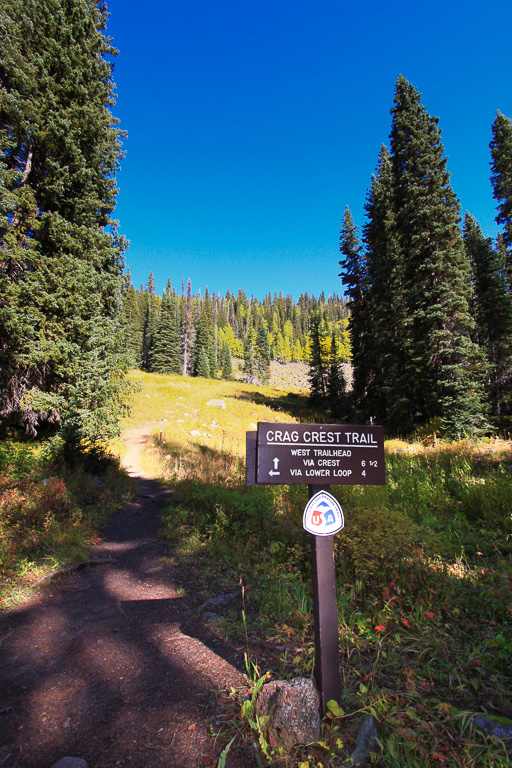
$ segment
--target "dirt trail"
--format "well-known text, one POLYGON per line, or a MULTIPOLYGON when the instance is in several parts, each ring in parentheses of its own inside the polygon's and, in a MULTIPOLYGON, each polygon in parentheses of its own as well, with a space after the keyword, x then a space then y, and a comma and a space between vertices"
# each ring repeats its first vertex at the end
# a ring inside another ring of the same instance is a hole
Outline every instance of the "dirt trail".
MULTIPOLYGON (((116 513, 104 531, 102 543, 93 548, 92 558, 113 558, 112 564, 89 567, 49 583, 37 597, 0 617, 0 767, 47 768, 67 754, 85 759, 90 768, 187 768, 216 766, 223 744, 212 735, 226 718, 227 693, 231 687, 244 688, 240 654, 214 637, 200 620, 199 599, 189 584, 184 588, 166 545, 157 537, 161 511, 172 502, 172 494, 142 472, 139 455, 152 430, 150 426, 127 431, 124 464, 129 474, 136 479, 138 495, 132 505, 116 513)), ((234 747, 228 756, 227 768, 245 768, 253 762, 236 754, 234 747)))

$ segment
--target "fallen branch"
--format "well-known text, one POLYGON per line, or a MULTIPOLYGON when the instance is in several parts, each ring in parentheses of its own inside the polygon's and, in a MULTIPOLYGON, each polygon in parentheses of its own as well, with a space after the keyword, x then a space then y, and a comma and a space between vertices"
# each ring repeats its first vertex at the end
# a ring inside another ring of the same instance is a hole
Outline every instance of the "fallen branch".
POLYGON ((253 645, 267 649, 282 652, 288 652, 299 653, 303 652, 303 648, 296 648, 278 645, 267 642, 254 639, 249 639, 248 642, 253 645))
POLYGON ((47 580, 52 579, 58 576, 68 574, 86 567, 90 565, 96 565, 111 564, 117 562, 115 559, 109 558, 105 559, 94 559, 80 562, 72 566, 54 571, 47 574, 35 582, 34 581, 34 586, 36 586, 47 580))

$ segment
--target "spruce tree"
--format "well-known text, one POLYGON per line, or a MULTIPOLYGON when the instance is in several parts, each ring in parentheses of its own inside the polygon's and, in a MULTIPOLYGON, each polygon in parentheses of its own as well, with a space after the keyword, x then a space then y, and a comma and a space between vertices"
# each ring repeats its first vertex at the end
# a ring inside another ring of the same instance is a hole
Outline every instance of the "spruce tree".
MULTIPOLYGON (((368 298, 369 282, 366 256, 360 243, 358 231, 348 206, 344 212, 340 234, 340 251, 343 257, 340 263, 342 269, 341 276, 348 302, 349 314, 349 328, 351 343, 353 374, 353 388, 352 395, 354 408, 359 419, 367 420, 369 407, 367 392, 367 383, 370 378, 371 352, 374 342, 368 298)), ((311 321, 312 357, 310 361, 310 379, 314 382, 313 399, 325 396, 324 376, 321 367, 321 357, 319 351, 319 324, 318 315, 312 314, 311 321)))
POLYGON ((102 440, 116 433, 122 404, 126 359, 122 344, 123 239, 118 235, 112 216, 117 191, 115 177, 121 155, 120 146, 121 133, 110 111, 115 99, 110 57, 117 54, 105 34, 107 9, 91 0, 3 0, 0 21, 0 414, 22 419, 28 432, 35 435, 41 422, 54 421, 69 442, 102 440))
MULTIPOLYGON (((493 188, 493 194, 498 203, 498 213, 496 217, 496 222, 503 226, 503 241, 507 248, 507 271, 510 276, 512 272, 512 120, 498 111, 492 127, 492 138, 490 145, 492 161, 491 166, 491 181, 493 188)), ((512 290, 512 283, 509 282, 509 289, 512 290)))
POLYGON ((195 360, 194 370, 196 375, 204 375, 198 373, 199 357, 202 349, 204 349, 208 358, 210 375, 214 377, 217 367, 214 327, 213 322, 213 311, 208 289, 206 289, 198 321, 194 348, 195 360))
POLYGON ((269 342, 268 332, 263 322, 260 322, 256 336, 257 362, 258 378, 261 382, 266 383, 270 380, 270 368, 271 358, 269 342))
POLYGON ((344 405, 343 398, 346 388, 346 384, 342 368, 341 360, 338 343, 335 333, 333 332, 331 338, 331 349, 329 366, 326 385, 327 402, 333 415, 338 418, 344 415, 344 405))
POLYGON ((210 378, 211 374, 208 354, 206 348, 204 347, 200 347, 197 364, 196 371, 196 376, 206 378, 210 378))
POLYGON ((257 370, 254 343, 254 332, 251 326, 249 327, 245 335, 243 348, 244 352, 244 361, 243 372, 248 383, 255 383, 257 370))
POLYGON ((141 292, 142 302, 141 314, 142 318, 142 368, 148 371, 152 370, 154 343, 155 345, 158 323, 159 307, 160 299, 156 295, 153 273, 150 271, 148 281, 143 292, 141 292))
POLYGON ((233 372, 231 354, 230 348, 227 340, 224 345, 222 356, 222 378, 224 379, 231 380, 233 377, 233 372))
POLYGON ((130 280, 129 284, 124 293, 123 303, 124 313, 126 347, 129 357, 129 365, 139 369, 142 365, 143 323, 140 302, 140 297, 130 280))
POLYGON ((431 117, 421 103, 420 93, 400 75, 397 83, 392 114, 391 149, 394 184, 394 204, 397 245, 403 265, 403 293, 407 314, 408 329, 406 346, 407 368, 403 373, 410 386, 409 421, 403 423, 402 428, 410 428, 414 422, 438 418, 449 435, 473 434, 484 426, 479 368, 480 358, 477 349, 471 339, 473 324, 469 309, 470 293, 470 271, 459 228, 460 210, 458 202, 450 186, 437 118, 431 117))
POLYGON ((403 291, 403 255, 399 250, 395 218, 394 183, 392 164, 388 148, 382 145, 379 155, 376 174, 372 179, 365 206, 367 221, 363 228, 363 237, 366 248, 367 285, 366 300, 368 320, 364 353, 365 398, 359 400, 359 410, 364 419, 380 424, 385 422, 392 430, 410 421, 409 406, 411 399, 410 386, 407 378, 408 320, 403 291))
POLYGON ((310 383, 310 396, 313 403, 318 404, 325 403, 327 396, 328 364, 325 358, 323 343, 325 339, 323 330, 321 326, 321 319, 319 313, 315 312, 312 316, 310 322, 310 332, 311 348, 309 360, 309 370, 308 375, 310 383))
POLYGON ((498 418, 510 411, 512 379, 512 297, 508 291, 499 253, 495 251, 491 238, 485 238, 476 220, 466 213, 463 233, 465 249, 471 265, 473 292, 473 315, 476 323, 475 339, 486 355, 486 373, 485 377, 486 391, 493 415, 498 418))
POLYGON ((170 374, 181 374, 180 337, 175 305, 173 300, 168 291, 164 293, 160 307, 160 311, 152 356, 152 371, 157 373, 170 374))

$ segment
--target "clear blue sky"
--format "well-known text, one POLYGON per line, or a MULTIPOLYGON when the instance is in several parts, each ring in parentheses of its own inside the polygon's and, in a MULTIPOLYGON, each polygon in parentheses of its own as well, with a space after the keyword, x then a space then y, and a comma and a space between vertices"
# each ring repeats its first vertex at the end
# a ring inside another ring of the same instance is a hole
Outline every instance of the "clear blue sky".
POLYGON ((119 182, 117 213, 121 230, 132 243, 126 258, 137 288, 153 270, 160 293, 169 277, 177 289, 191 277, 193 291, 244 291, 261 299, 266 292, 302 293, 341 292, 338 245, 341 215, 348 204, 359 226, 364 222, 363 205, 381 143, 388 143, 395 82, 401 72, 420 92, 429 113, 439 117, 452 185, 463 207, 475 216, 487 235, 496 236, 495 209, 489 177, 491 127, 497 110, 512 117, 512 3, 508 0, 485 3, 480 0, 368 0, 248 0, 108 0, 109 32, 119 50, 114 75, 119 98, 113 111, 128 134, 119 182))

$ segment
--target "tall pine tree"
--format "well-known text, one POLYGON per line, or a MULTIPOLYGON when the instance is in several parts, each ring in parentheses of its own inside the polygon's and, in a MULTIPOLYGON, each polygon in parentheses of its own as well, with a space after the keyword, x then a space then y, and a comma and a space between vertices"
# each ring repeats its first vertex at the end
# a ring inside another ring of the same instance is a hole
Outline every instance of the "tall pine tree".
POLYGON ((476 220, 467 213, 464 222, 463 236, 466 252, 471 264, 473 292, 473 315, 476 323, 475 338, 486 357, 486 373, 485 378, 486 390, 492 413, 498 419, 510 412, 512 376, 512 297, 507 288, 507 283, 499 254, 495 251, 491 238, 485 238, 476 220))
POLYGON ((91 0, 4 0, 0 15, 0 411, 3 417, 15 416, 24 422, 29 433, 35 434, 43 421, 55 421, 68 441, 105 439, 116 433, 122 400, 125 362, 122 340, 123 239, 119 237, 112 217, 116 195, 115 175, 120 159, 120 131, 110 110, 114 103, 111 55, 117 54, 105 34, 107 9, 91 0))
MULTIPOLYGON (((343 257, 340 262, 342 282, 344 286, 350 312, 349 321, 349 329, 351 342, 353 373, 353 384, 352 395, 355 412, 359 418, 368 419, 368 410, 367 383, 370 378, 371 352, 374 342, 374 335, 371 325, 370 308, 368 300, 369 281, 368 277, 367 260, 359 239, 358 231, 348 206, 344 212, 340 234, 340 251, 343 257)), ((319 321, 314 313, 311 317, 311 342, 312 346, 310 368, 310 378, 312 382, 312 395, 315 400, 325 395, 324 375, 319 350, 319 321)))
POLYGON ((451 188, 437 119, 430 116, 421 102, 419 92, 401 75, 397 83, 392 114, 391 149, 394 189, 394 204, 398 257, 403 265, 403 294, 407 317, 407 337, 403 342, 406 355, 406 367, 402 373, 410 392, 408 421, 403 423, 402 428, 410 428, 414 422, 424 422, 438 418, 449 435, 473 434, 484 426, 478 350, 471 339, 473 324, 469 309, 470 295, 470 270, 459 227, 460 211, 458 202, 451 188))
POLYGON ((179 323, 173 298, 167 289, 163 295, 159 314, 158 323, 152 355, 152 371, 157 373, 168 374, 181 374, 180 336, 179 323))
POLYGON ((311 346, 310 351, 308 376, 310 383, 310 396, 313 403, 318 404, 325 402, 328 394, 328 381, 329 369, 325 354, 325 335, 319 312, 314 312, 311 317, 310 322, 310 342, 311 346))
POLYGON ((497 116, 492 127, 492 139, 490 144, 492 161, 491 168, 491 180, 494 196, 498 203, 498 213, 496 219, 497 223, 503 225, 503 239, 508 249, 512 251, 512 120, 498 111, 497 116))
POLYGON ((217 366, 215 343, 215 336, 213 320, 213 310, 208 288, 206 288, 205 295, 203 300, 198 322, 197 327, 194 349, 195 360, 194 367, 195 374, 204 376, 204 364, 201 365, 202 374, 198 372, 201 350, 204 349, 208 360, 209 375, 214 376, 217 366))

